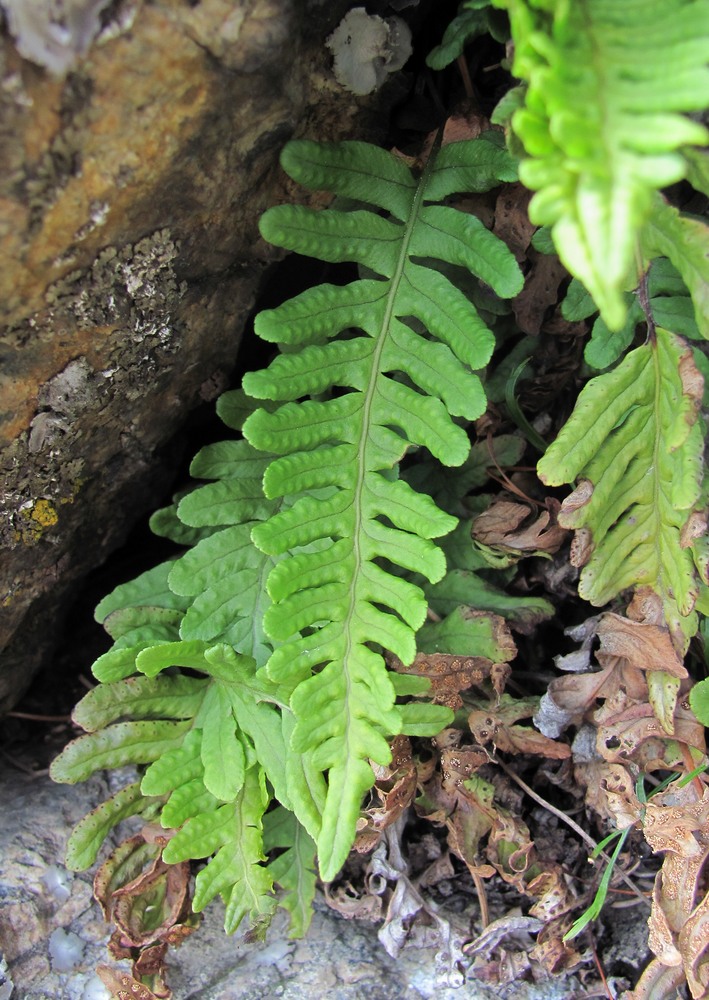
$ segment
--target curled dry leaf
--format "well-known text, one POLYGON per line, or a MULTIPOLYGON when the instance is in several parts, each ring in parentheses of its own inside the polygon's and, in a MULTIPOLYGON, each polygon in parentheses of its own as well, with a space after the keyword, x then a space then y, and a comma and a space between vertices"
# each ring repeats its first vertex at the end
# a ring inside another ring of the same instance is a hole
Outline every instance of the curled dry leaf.
POLYGON ((476 708, 468 715, 468 724, 473 735, 481 746, 492 744, 496 749, 510 753, 527 753, 555 759, 562 759, 571 755, 569 746, 549 738, 531 727, 516 725, 517 720, 531 717, 538 708, 538 699, 513 699, 507 695, 503 695, 498 706, 487 705, 481 708, 476 708))
POLYGON ((445 705, 454 710, 464 704, 459 694, 474 685, 479 686, 489 679, 494 665, 492 661, 482 656, 459 656, 442 653, 418 653, 410 666, 404 666, 399 661, 394 665, 399 672, 429 678, 431 682, 430 697, 434 704, 445 705))
POLYGON ((699 801, 691 801, 677 806, 667 805, 652 798, 647 804, 644 825, 644 836, 654 851, 671 851, 687 859, 705 856, 709 847, 709 789, 705 789, 703 798, 699 801), (697 831, 704 833, 698 838, 694 836, 697 831))
POLYGON ((679 991, 685 980, 684 974, 681 968, 665 966, 655 958, 645 969, 635 989, 622 993, 621 1000, 660 1000, 677 996, 679 991))
POLYGON ((557 919, 567 914, 571 903, 564 874, 560 866, 550 858, 539 858, 526 824, 506 809, 498 808, 486 849, 487 858, 504 880, 515 887, 519 892, 534 900, 529 912, 533 916, 545 921, 547 947, 544 953, 552 962, 557 971, 561 971, 559 955, 563 954, 571 962, 576 962, 577 957, 575 952, 563 945, 562 938, 567 928, 566 923, 557 919), (559 947, 551 947, 552 941, 556 941, 559 947))
POLYGON ((634 621, 614 613, 608 613, 602 616, 597 632, 600 641, 599 662, 603 663, 606 656, 622 657, 632 666, 645 671, 661 671, 681 679, 688 678, 688 673, 674 647, 668 629, 656 625, 634 621))
POLYGON ((469 956, 478 954, 487 955, 503 940, 511 934, 528 933, 536 933, 540 931, 543 925, 542 921, 533 917, 515 914, 511 914, 492 921, 475 939, 464 946, 464 953, 469 956))
MULTIPOLYGON (((656 957, 655 964, 662 967, 682 967, 693 998, 706 998, 709 983, 709 900, 704 873, 709 856, 709 789, 705 788, 702 798, 697 801, 694 784, 678 788, 670 786, 647 804, 644 822, 645 837, 653 850, 666 852, 662 868, 656 877, 651 915, 649 921, 649 944, 656 957)), ((651 976, 660 977, 660 969, 645 970, 649 981, 651 976)), ((643 976, 638 987, 644 989, 643 976)), ((640 997, 653 994, 638 993, 640 997)))
POLYGON ((626 610, 627 617, 634 621, 664 627, 666 623, 662 600, 658 594, 649 586, 644 586, 636 588, 632 599, 626 610))
POLYGON ((594 489, 592 482, 586 479, 581 479, 574 491, 566 497, 561 506, 558 517, 560 525, 564 526, 564 522, 568 516, 588 503, 593 495, 594 489))
POLYGON ((568 536, 568 531, 557 524, 552 500, 548 501, 548 508, 537 512, 529 505, 503 499, 493 501, 489 508, 474 520, 472 526, 472 537, 478 542, 513 555, 534 554, 551 554, 556 553, 568 536))
MULTIPOLYGON (((424 786, 415 806, 419 815, 447 827, 449 849, 464 862, 475 878, 488 877, 496 872, 517 890, 533 900, 530 915, 541 921, 555 921, 559 915, 568 912, 570 901, 563 872, 555 860, 539 859, 526 824, 514 813, 502 806, 496 799, 495 786, 473 772, 489 760, 486 752, 475 748, 448 746, 441 752, 441 767, 424 786), (481 854, 485 837, 484 854, 487 864, 482 863, 481 854)), ((549 947, 548 953, 558 957, 562 937, 567 927, 559 925, 556 934, 558 948, 549 947)), ((561 948, 571 962, 572 950, 561 948)))
POLYGON ((591 531, 584 527, 576 530, 570 545, 569 559, 572 566, 578 569, 583 568, 590 559, 593 549, 591 531))
POLYGON ((595 615, 589 617, 578 625, 564 629, 564 635, 581 644, 579 648, 567 654, 555 656, 554 661, 556 667, 562 671, 578 673, 590 669, 592 650, 601 616, 595 615))
POLYGON ((681 966, 682 958, 681 954, 675 943, 675 933, 678 928, 673 929, 663 906, 663 880, 658 874, 653 887, 652 909, 648 922, 648 944, 652 952, 663 965, 670 966, 681 966))
POLYGON ((472 748, 462 748, 457 751, 443 751, 441 758, 441 767, 424 786, 415 806, 417 814, 429 820, 446 826, 448 833, 448 848, 470 868, 476 869, 481 840, 487 835, 492 827, 497 812, 493 803, 494 787, 472 772, 488 761, 488 754, 472 748))
POLYGON ((706 997, 709 993, 709 957, 707 953, 709 949, 709 889, 702 901, 695 909, 684 925, 679 935, 679 949, 683 957, 686 976, 691 993, 694 998, 706 997))
POLYGON ((553 707, 566 715, 568 721, 580 722, 596 705, 597 700, 614 698, 621 707, 647 700, 647 683, 642 671, 627 665, 623 660, 615 659, 599 671, 565 676, 552 680, 547 691, 547 697, 553 707))
POLYGON ((154 993, 133 977, 123 972, 118 972, 109 966, 101 965, 96 970, 99 977, 108 990, 114 1000, 160 1000, 154 993))
MULTIPOLYGON (((604 699, 607 705, 595 714, 595 722, 604 727, 603 737, 599 737, 599 750, 608 760, 621 760, 634 753, 645 740, 658 736, 676 735, 679 740, 690 736, 685 727, 682 735, 675 731, 676 720, 684 714, 678 701, 679 687, 668 679, 686 680, 687 671, 676 653, 668 629, 647 621, 640 622, 612 613, 601 615, 596 631, 601 644, 597 656, 602 670, 553 679, 543 701, 543 711, 536 720, 550 736, 558 733, 573 721, 579 722, 592 710, 598 700, 604 699), (652 678, 653 708, 647 713, 650 700, 649 678, 652 678), (613 721, 617 721, 623 732, 613 730, 613 721), (636 726, 639 716, 643 719, 642 727, 636 726), (649 717, 650 713, 655 720, 655 726, 649 717)), ((648 594, 643 597, 642 611, 652 614, 655 605, 648 594)), ((583 635, 583 642, 587 644, 591 635, 583 635)), ((640 604, 635 604, 634 613, 640 611, 640 604)))
POLYGON ((375 922, 381 919, 383 908, 383 901, 380 895, 367 893, 361 895, 350 882, 338 884, 328 883, 323 884, 323 890, 327 904, 347 919, 357 919, 375 922))
MULTIPOLYGON (((696 1000, 706 997, 709 983, 709 893, 705 894, 697 906, 695 902, 702 869, 709 853, 709 849, 705 849, 702 858, 688 860, 678 855, 668 853, 656 878, 651 915, 649 919, 649 945, 656 957, 651 966, 681 968, 689 986, 692 997, 696 1000)), ((647 969, 638 986, 639 990, 646 975, 660 975, 660 969, 654 969, 652 973, 647 969)), ((639 993, 641 997, 654 995, 639 993)))
POLYGON ((569 944, 562 939, 567 927, 561 925, 559 919, 546 924, 538 936, 536 944, 531 954, 532 958, 542 965, 549 975, 557 975, 565 971, 574 969, 584 961, 584 957, 569 944))
POLYGON ((390 827, 371 858, 367 883, 372 884, 376 879, 383 892, 387 892, 388 902, 383 925, 378 932, 378 937, 388 954, 394 958, 398 956, 409 935, 412 924, 421 911, 427 908, 421 895, 408 877, 408 866, 403 857, 400 840, 404 824, 398 823, 390 827), (388 883, 394 881, 394 893, 388 892, 388 883))
POLYGON ((162 861, 162 851, 169 839, 165 831, 147 827, 142 832, 119 844, 99 869, 94 880, 94 894, 102 909, 106 920, 116 927, 109 943, 109 950, 116 959, 132 958, 134 978, 150 977, 152 990, 149 994, 161 1000, 171 997, 171 992, 164 984, 164 966, 168 945, 176 945, 197 928, 199 920, 191 911, 189 892, 190 869, 187 862, 169 866, 162 861))
POLYGON ((124 943, 130 947, 142 948, 158 940, 169 939, 173 944, 173 933, 180 921, 185 909, 189 879, 189 864, 185 862, 174 865, 167 865, 158 857, 142 875, 113 893, 112 916, 120 931, 124 943), (152 911, 150 919, 146 921, 146 907, 152 911))
POLYGON ((366 809, 360 818, 354 849, 361 853, 366 853, 373 849, 379 841, 381 832, 398 820, 413 802, 416 792, 418 776, 412 754, 410 740, 405 736, 398 736, 391 742, 392 762, 389 768, 374 764, 376 779, 372 794, 376 801, 366 809))
POLYGON ((586 805, 602 819, 623 828, 640 819, 641 805, 634 794, 633 780, 627 768, 620 764, 608 763, 600 759, 576 765, 575 774, 578 784, 586 789, 585 797, 586 805), (626 797, 618 791, 621 787, 633 789, 633 798, 626 797), (631 818, 631 823, 623 822, 626 818, 631 818))
POLYGON ((632 759, 635 765, 645 772, 673 766, 684 761, 678 743, 704 751, 705 745, 705 729, 681 702, 675 708, 672 725, 674 740, 669 739, 666 730, 657 719, 652 707, 647 703, 640 703, 619 711, 607 707, 597 713, 597 751, 604 759, 611 762, 622 762, 632 759))

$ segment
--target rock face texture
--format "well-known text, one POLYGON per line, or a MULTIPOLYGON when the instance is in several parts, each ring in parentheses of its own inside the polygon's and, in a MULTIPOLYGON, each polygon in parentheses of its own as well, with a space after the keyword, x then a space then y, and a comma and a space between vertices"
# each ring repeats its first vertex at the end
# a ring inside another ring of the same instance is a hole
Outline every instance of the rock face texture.
MULTIPOLYGON (((303 940, 288 939, 284 910, 279 910, 264 943, 250 943, 242 930, 230 938, 223 932, 223 913, 218 905, 209 905, 200 928, 168 955, 168 982, 175 1000, 256 1000, 275 997, 292 1000, 401 1000, 558 1000, 585 993, 580 981, 570 975, 536 984, 516 981, 504 987, 469 980, 460 989, 449 988, 441 978, 435 948, 405 947, 397 960, 389 957, 377 938, 377 927, 367 922, 345 920, 318 901, 311 929, 303 940)), ((91 872, 73 875, 62 865, 70 827, 107 794, 99 776, 80 786, 55 785, 42 775, 32 778, 0 761, 0 795, 5 806, 0 813, 0 842, 3 846, 3 870, 0 886, 0 944, 0 1000, 110 1000, 96 973, 97 966, 107 964, 118 971, 130 971, 129 962, 115 963, 107 952, 109 929, 92 897, 91 872)), ((646 934, 643 913, 637 923, 646 934)))
POLYGON ((323 139, 374 137, 375 112, 383 107, 382 92, 362 101, 335 82, 324 41, 350 4, 309 0, 62 0, 6 0, 0 6, 0 224, 0 580, 0 712, 14 705, 47 654, 74 584, 122 541, 132 523, 163 494, 167 471, 160 452, 192 407, 217 395, 224 386, 265 265, 275 256, 258 235, 257 218, 268 205, 297 195, 284 191, 276 157, 293 133, 323 139))

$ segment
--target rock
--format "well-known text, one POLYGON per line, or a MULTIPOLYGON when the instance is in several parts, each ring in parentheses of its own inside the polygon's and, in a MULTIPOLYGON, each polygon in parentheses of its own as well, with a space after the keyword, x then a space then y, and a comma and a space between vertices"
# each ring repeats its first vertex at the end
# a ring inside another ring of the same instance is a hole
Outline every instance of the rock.
MULTIPOLYGON (((319 901, 308 936, 295 942, 287 937, 286 914, 280 908, 263 944, 249 943, 243 930, 228 938, 222 927, 223 913, 218 905, 209 906, 199 929, 168 955, 168 983, 176 1000, 261 1000, 278 996, 287 1000, 364 1000, 399 1000, 401 996, 441 1000, 563 1000, 582 988, 575 978, 567 976, 537 984, 516 982, 502 988, 470 981, 460 989, 451 989, 440 982, 434 948, 405 947, 396 961, 388 956, 378 939, 374 924, 341 918, 319 901)), ((104 963, 129 972, 128 963, 113 963, 105 949, 110 932, 91 896, 91 873, 71 874, 61 864, 71 826, 106 795, 104 780, 96 777, 85 785, 58 786, 42 775, 34 779, 0 763, 0 841, 3 845, 0 929, 8 970, 3 974, 0 960, 0 999, 5 1000, 108 1000, 108 994, 94 971, 104 963), (14 983, 15 993, 3 995, 3 976, 14 983)))
POLYGON ((0 38, 0 366, 0 575, 4 584, 0 599, 0 712, 17 702, 39 665, 47 660, 75 584, 122 542, 137 517, 164 499, 176 455, 164 451, 193 407, 220 394, 234 365, 238 342, 265 268, 277 255, 258 235, 257 219, 268 204, 304 195, 285 188, 276 160, 285 141, 294 133, 325 139, 372 136, 386 125, 387 90, 358 102, 334 81, 325 41, 347 7, 346 0, 324 5, 316 0, 207 0, 196 3, 83 0, 5 0, 0 6, 13 37, 0 38))

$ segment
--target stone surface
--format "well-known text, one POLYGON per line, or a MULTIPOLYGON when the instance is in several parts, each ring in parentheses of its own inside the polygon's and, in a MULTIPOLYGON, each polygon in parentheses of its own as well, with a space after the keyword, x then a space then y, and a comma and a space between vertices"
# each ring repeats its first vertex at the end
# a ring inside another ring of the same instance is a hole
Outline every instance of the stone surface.
MULTIPOLYGON (((568 1000, 581 985, 568 975, 538 984, 519 982, 497 988, 470 980, 457 990, 446 986, 434 948, 405 947, 396 961, 387 955, 372 924, 346 920, 319 903, 307 938, 297 941, 288 940, 284 911, 279 910, 264 944, 250 944, 241 932, 230 938, 224 934, 219 906, 209 906, 201 927, 169 955, 168 980, 176 1000, 260 1000, 277 997, 286 1000, 430 1000, 568 1000)), ((71 826, 106 795, 104 779, 96 777, 83 786, 57 786, 44 775, 33 779, 6 764, 0 764, 0 843, 4 852, 0 883, 0 940, 14 992, 3 995, 3 974, 0 960, 0 998, 18 1000, 107 1000, 108 994, 94 972, 101 963, 128 970, 127 964, 110 963, 106 949, 109 932, 91 895, 91 873, 71 874, 61 864, 71 826)))
POLYGON ((0 38, 0 379, 0 648, 0 711, 14 704, 49 651, 75 582, 120 544, 134 520, 163 497, 173 457, 162 452, 192 407, 219 394, 233 366, 239 339, 266 264, 275 256, 258 235, 257 218, 269 204, 302 195, 286 189, 277 165, 278 151, 293 133, 324 139, 369 137, 386 128, 385 91, 359 101, 335 82, 324 42, 348 5, 346 0, 325 4, 312 0, 120 0, 107 4, 96 0, 30 1, 25 6, 41 12, 34 20, 18 13, 24 5, 5 1, 5 36, 0 38), (67 29, 52 36, 51 18, 61 14, 67 29))

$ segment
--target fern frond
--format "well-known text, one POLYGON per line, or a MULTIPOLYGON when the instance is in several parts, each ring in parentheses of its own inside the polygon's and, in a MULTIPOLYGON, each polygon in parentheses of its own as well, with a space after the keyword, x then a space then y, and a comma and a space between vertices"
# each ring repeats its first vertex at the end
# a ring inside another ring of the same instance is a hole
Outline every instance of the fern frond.
POLYGON ((315 843, 291 812, 279 806, 264 816, 264 845, 266 850, 285 849, 268 865, 268 871, 274 882, 284 890, 284 896, 278 901, 291 915, 289 938, 302 937, 307 931, 312 918, 312 905, 315 895, 316 884, 315 865, 315 843))
POLYGON ((490 33, 497 41, 505 41, 509 36, 504 23, 504 16, 497 11, 490 9, 491 0, 464 0, 460 4, 456 15, 447 27, 440 44, 431 50, 426 59, 427 65, 435 70, 441 70, 458 58, 463 52, 466 45, 477 37, 490 33))
MULTIPOLYGON (((122 788, 89 813, 75 826, 68 840, 66 851, 66 866, 73 871, 84 871, 95 863, 101 847, 111 831, 117 824, 134 816, 140 816, 146 823, 154 820, 159 813, 164 801, 159 798, 147 798, 141 791, 140 782, 136 781, 122 788)), ((53 779, 59 781, 64 779, 53 774, 53 779)))
POLYGON ((343 287, 324 285, 256 318, 259 336, 302 349, 278 356, 267 369, 244 377, 247 394, 284 404, 273 412, 257 411, 244 424, 244 434, 255 448, 281 455, 269 465, 263 481, 267 498, 298 495, 293 504, 252 529, 253 541, 271 556, 290 555, 272 570, 267 583, 273 603, 265 614, 264 627, 277 645, 267 667, 271 679, 292 688, 291 706, 296 718, 291 748, 312 754, 313 766, 330 773, 318 844, 319 867, 325 880, 335 876, 351 847, 362 796, 374 781, 369 760, 384 764, 391 758, 386 736, 400 732, 402 721, 379 646, 410 662, 416 653, 414 634, 425 618, 426 600, 419 588, 387 571, 377 560, 385 560, 435 580, 443 576, 446 560, 432 540, 452 530, 456 520, 395 476, 396 465, 410 447, 424 446, 446 465, 461 465, 469 452, 468 436, 451 415, 474 419, 484 410, 485 397, 475 370, 488 362, 495 340, 467 298, 441 273, 424 263, 428 257, 469 269, 502 296, 513 296, 522 286, 521 272, 509 250, 474 217, 432 202, 462 189, 489 187, 515 172, 497 138, 449 145, 433 158, 417 181, 405 165, 382 151, 357 142, 327 147, 308 142, 290 143, 283 152, 282 165, 297 181, 364 201, 391 214, 388 219, 367 210, 317 212, 287 205, 268 211, 261 221, 262 232, 271 242, 324 260, 357 262, 378 274, 343 287), (428 335, 409 324, 412 317, 423 323, 428 335), (318 498, 306 494, 315 489, 325 491, 318 498))
POLYGON ((255 764, 247 769, 239 792, 233 800, 189 819, 164 850, 163 859, 168 865, 193 858, 214 856, 197 876, 193 908, 198 913, 217 895, 221 895, 226 903, 225 928, 229 934, 235 931, 243 919, 249 917, 252 936, 259 937, 264 934, 278 902, 272 894, 272 879, 264 864, 262 829, 264 813, 270 801, 262 770, 255 764))
POLYGON ((654 191, 682 179, 688 169, 681 147, 708 143, 708 129, 681 113, 703 110, 709 102, 709 70, 706 64, 706 39, 709 34, 709 6, 705 0, 656 0, 615 3, 610 0, 548 0, 540 4, 524 0, 493 0, 509 12, 515 49, 513 72, 528 84, 525 106, 513 114, 512 127, 523 143, 527 156, 520 165, 520 180, 537 193, 530 203, 530 218, 537 224, 551 226, 557 251, 564 264, 591 292, 609 329, 618 329, 626 317, 622 294, 632 276, 637 239, 651 212, 654 191))
POLYGON ((709 228, 704 221, 683 215, 660 196, 656 194, 650 216, 642 233, 641 250, 649 258, 659 254, 669 259, 682 277, 691 295, 697 327, 703 337, 709 340, 709 228))
POLYGON ((682 340, 659 328, 655 340, 629 353, 614 370, 589 381, 582 391, 572 416, 537 466, 539 475, 549 486, 578 481, 578 488, 562 505, 558 523, 584 533, 585 562, 580 577, 579 594, 597 607, 605 604, 626 588, 648 586, 662 598, 666 620, 679 648, 696 629, 694 609, 698 586, 691 550, 683 545, 682 530, 699 497, 701 488, 703 443, 701 423, 697 419, 703 385, 690 350, 682 340))
MULTIPOLYGON (((647 276, 647 288, 650 311, 654 324, 680 336, 693 340, 701 339, 695 316, 696 312, 684 281, 671 262, 663 257, 656 257, 651 262, 647 276)), ((594 369, 601 370, 612 366, 633 341, 638 325, 646 323, 646 318, 637 296, 627 291, 623 297, 627 308, 626 320, 619 330, 611 331, 601 317, 597 318, 592 328, 591 337, 584 350, 584 360, 594 369)), ((585 319, 598 311, 594 302, 578 281, 574 278, 562 307, 564 317, 572 321, 585 319)))
MULTIPOLYGON (((117 822, 132 814, 159 819, 163 826, 177 831, 175 851, 185 858, 205 858, 205 836, 212 835, 216 857, 209 861, 198 883, 197 905, 204 905, 216 892, 228 899, 227 928, 234 929, 247 912, 262 930, 275 905, 265 861, 259 816, 271 800, 264 783, 267 777, 278 800, 298 814, 309 829, 317 833, 324 796, 322 774, 312 768, 307 755, 290 762, 286 744, 294 721, 276 685, 256 675, 256 665, 266 663, 272 647, 262 628, 263 612, 269 603, 264 580, 274 562, 249 541, 254 516, 276 510, 279 504, 265 499, 259 483, 268 459, 241 440, 207 446, 193 460, 191 471, 216 483, 194 489, 160 519, 169 534, 193 546, 183 555, 118 588, 100 604, 96 614, 116 641, 93 667, 101 683, 78 704, 73 718, 89 733, 70 744, 53 765, 53 777, 60 781, 81 780, 96 769, 130 763, 147 768, 142 780, 118 792, 82 821, 71 836, 68 859, 76 869, 92 865, 104 837, 117 822), (218 833, 227 816, 231 825, 228 835, 218 833), (233 858, 231 836, 239 839, 239 850, 233 858), (237 640, 241 649, 258 660, 233 652, 237 640), (187 529, 187 519, 207 527, 187 529)), ((248 410, 241 392, 224 394, 218 407, 224 420, 237 428, 248 410)))

